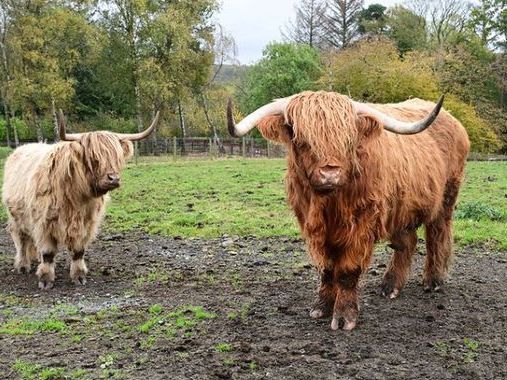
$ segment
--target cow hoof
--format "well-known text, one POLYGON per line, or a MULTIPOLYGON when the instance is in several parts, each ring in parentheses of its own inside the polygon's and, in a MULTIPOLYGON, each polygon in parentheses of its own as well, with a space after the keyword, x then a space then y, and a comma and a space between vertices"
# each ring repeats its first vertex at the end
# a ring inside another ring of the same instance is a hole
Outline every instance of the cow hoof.
POLYGON ((443 287, 444 281, 440 279, 430 279, 428 280, 424 280, 423 283, 423 288, 425 292, 443 292, 443 287))
POLYGON ((20 274, 29 274, 31 272, 31 268, 29 267, 22 266, 22 267, 17 268, 17 273, 20 274))
POLYGON ((39 289, 44 290, 48 290, 52 288, 53 288, 54 282, 49 280, 40 280, 38 284, 39 289))
POLYGON ((334 317, 332 320, 331 325, 331 329, 335 331, 341 328, 345 331, 349 331, 353 330, 356 326, 356 320, 343 320, 340 318, 334 317))
POLYGON ((377 289, 377 294, 381 296, 386 298, 393 299, 397 298, 400 292, 400 290, 388 284, 381 284, 377 289))
POLYGON ((310 313, 310 317, 314 319, 320 319, 325 317, 326 316, 324 311, 322 309, 314 308, 310 313))
POLYGON ((85 277, 78 277, 73 280, 74 284, 79 286, 79 285, 83 286, 86 285, 86 281, 87 282, 85 277))

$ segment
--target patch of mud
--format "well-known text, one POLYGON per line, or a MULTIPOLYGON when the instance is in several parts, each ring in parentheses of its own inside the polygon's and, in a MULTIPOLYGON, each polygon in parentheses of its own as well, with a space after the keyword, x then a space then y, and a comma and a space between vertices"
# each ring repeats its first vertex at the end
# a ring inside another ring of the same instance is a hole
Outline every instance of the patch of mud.
POLYGON ((66 257, 60 256, 57 262, 57 278, 54 289, 45 293, 38 290, 35 275, 17 275, 12 268, 14 248, 6 232, 0 233, 0 328, 8 329, 0 335, 0 379, 20 378, 19 362, 29 363, 58 370, 59 378, 196 379, 496 379, 507 379, 507 257, 505 253, 485 252, 477 247, 460 251, 455 259, 452 274, 443 293, 425 294, 420 284, 424 255, 417 254, 411 279, 398 299, 392 301, 377 297, 375 290, 385 269, 388 255, 378 251, 369 273, 363 278, 360 320, 357 329, 351 332, 330 331, 330 320, 314 321, 308 316, 317 285, 317 277, 306 256, 304 245, 300 240, 279 238, 264 239, 225 237, 213 240, 160 238, 139 233, 101 236, 86 257, 90 271, 86 287, 77 287, 70 282, 66 257), (45 321, 49 319, 63 321, 64 329, 44 331, 38 326, 27 335, 10 331, 17 321, 45 321))

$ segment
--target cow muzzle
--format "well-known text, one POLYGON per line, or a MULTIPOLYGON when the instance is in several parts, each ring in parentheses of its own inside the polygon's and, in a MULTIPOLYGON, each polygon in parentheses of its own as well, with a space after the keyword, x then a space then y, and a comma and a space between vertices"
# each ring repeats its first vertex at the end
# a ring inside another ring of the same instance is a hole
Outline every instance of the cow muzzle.
POLYGON ((320 167, 314 170, 314 172, 310 180, 312 187, 316 190, 322 192, 327 192, 333 190, 342 185, 343 181, 343 172, 341 168, 337 166, 331 165, 325 165, 327 166, 320 167))

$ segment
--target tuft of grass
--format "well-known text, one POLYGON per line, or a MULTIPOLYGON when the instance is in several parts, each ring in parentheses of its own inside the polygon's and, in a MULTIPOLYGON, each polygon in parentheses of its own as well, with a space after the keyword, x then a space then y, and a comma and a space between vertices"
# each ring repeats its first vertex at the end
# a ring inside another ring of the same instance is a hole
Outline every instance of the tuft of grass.
POLYGON ((220 353, 232 352, 232 345, 228 343, 220 343, 215 346, 215 350, 220 353))
POLYGON ((484 204, 483 202, 475 201, 468 202, 464 202, 459 205, 455 213, 455 217, 458 219, 470 219, 476 221, 484 220, 495 221, 503 221, 507 218, 501 211, 494 207, 488 204, 484 204))
POLYGON ((138 330, 143 333, 148 333, 157 330, 164 330, 167 336, 174 336, 177 332, 181 330, 185 333, 189 332, 194 327, 204 320, 215 318, 215 314, 207 312, 201 306, 188 306, 180 307, 175 311, 162 315, 162 308, 154 308, 159 312, 155 314, 151 312, 153 305, 150 309, 150 314, 154 316, 144 323, 138 326, 138 330))
POLYGON ((163 311, 163 307, 162 306, 158 304, 153 304, 155 305, 150 306, 149 311, 150 314, 155 315, 159 315, 163 311))
POLYGON ((67 324, 63 321, 51 318, 39 321, 31 320, 26 320, 14 319, 0 325, 0 334, 13 335, 32 335, 39 332, 61 332, 67 329, 67 324))
POLYGON ((65 369, 60 367, 53 368, 53 367, 46 368, 40 365, 27 362, 18 359, 11 368, 24 380, 55 380, 64 378, 65 369))

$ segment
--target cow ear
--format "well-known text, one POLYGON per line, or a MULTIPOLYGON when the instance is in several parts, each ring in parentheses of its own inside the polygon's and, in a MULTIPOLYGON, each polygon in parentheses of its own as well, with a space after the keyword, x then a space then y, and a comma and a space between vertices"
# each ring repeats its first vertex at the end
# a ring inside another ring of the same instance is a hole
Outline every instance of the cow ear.
POLYGON ((358 129, 361 136, 366 139, 379 137, 381 134, 383 129, 381 124, 375 117, 367 115, 358 115, 358 129))
POLYGON ((129 140, 122 139, 120 141, 123 151, 125 160, 126 159, 132 158, 134 151, 133 143, 129 140))
POLYGON ((275 116, 268 116, 264 118, 258 123, 257 128, 266 139, 280 143, 286 144, 290 144, 292 139, 293 132, 292 127, 286 124, 285 119, 283 115, 277 115, 275 116))

